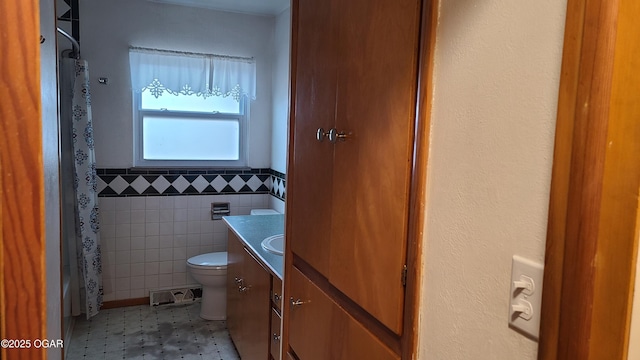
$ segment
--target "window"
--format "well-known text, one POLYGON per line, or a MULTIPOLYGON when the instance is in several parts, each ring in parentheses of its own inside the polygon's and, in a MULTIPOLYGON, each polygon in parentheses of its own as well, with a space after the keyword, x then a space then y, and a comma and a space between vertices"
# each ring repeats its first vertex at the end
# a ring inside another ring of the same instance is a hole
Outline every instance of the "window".
POLYGON ((133 48, 130 52, 130 58, 134 104, 134 166, 147 167, 246 167, 246 137, 248 122, 248 102, 255 97, 255 64, 252 59, 234 58, 202 54, 180 53, 133 48))

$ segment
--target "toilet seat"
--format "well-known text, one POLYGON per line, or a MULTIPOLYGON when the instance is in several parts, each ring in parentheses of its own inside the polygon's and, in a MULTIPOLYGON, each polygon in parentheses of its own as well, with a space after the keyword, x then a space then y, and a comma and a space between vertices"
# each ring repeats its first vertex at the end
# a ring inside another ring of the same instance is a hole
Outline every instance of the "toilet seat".
POLYGON ((189 266, 196 268, 205 269, 211 269, 222 270, 227 268, 227 252, 215 252, 211 253, 207 253, 199 255, 192 257, 187 260, 189 266))

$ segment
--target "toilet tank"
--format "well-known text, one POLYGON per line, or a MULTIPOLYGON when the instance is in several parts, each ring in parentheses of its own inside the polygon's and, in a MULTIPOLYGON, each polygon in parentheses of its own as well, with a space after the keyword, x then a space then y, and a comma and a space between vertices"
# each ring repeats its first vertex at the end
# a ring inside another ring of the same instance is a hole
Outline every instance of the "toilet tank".
POLYGON ((268 215, 279 214, 278 212, 272 209, 252 209, 250 212, 251 215, 268 215))

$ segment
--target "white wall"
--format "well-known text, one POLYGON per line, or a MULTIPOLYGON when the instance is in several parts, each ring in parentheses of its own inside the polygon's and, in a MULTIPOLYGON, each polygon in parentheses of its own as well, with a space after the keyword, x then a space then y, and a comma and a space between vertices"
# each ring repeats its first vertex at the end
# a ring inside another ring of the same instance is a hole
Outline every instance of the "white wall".
POLYGON ((272 93, 273 105, 271 150, 271 169, 275 170, 282 173, 286 173, 288 128, 289 100, 289 78, 290 56, 291 13, 289 8, 276 17, 275 24, 273 69, 272 76, 272 93))
POLYGON ((536 359, 537 343, 509 329, 507 321, 512 255, 517 254, 542 264, 544 257, 549 194, 566 1, 544 0, 533 2, 440 0, 435 57, 434 90, 427 197, 427 217, 424 240, 425 248, 420 326, 419 355, 421 359, 536 359))
POLYGON ((84 0, 80 5, 80 40, 83 57, 89 61, 92 84, 92 104, 97 165, 101 168, 127 168, 132 166, 133 137, 132 130, 132 109, 128 55, 128 46, 135 46, 175 50, 255 57, 257 65, 257 99, 251 104, 249 166, 257 168, 268 168, 270 164, 271 140, 271 74, 273 47, 274 18, 221 12, 204 9, 155 3, 145 0, 84 0), (97 82, 99 77, 109 77, 109 85, 102 85, 97 82))

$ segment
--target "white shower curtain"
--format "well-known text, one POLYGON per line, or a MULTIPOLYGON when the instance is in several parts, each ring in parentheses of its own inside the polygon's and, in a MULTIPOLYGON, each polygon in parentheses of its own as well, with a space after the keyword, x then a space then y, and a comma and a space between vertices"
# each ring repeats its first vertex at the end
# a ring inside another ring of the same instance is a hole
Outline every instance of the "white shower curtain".
POLYGON ((67 210, 63 210, 63 228, 67 228, 66 234, 63 232, 67 244, 71 281, 71 309, 74 316, 86 313, 87 319, 97 314, 102 304, 102 274, 97 187, 97 180, 95 160, 88 67, 87 61, 64 58, 62 62, 61 81, 61 131, 67 131, 62 141, 69 140, 62 147, 63 195, 68 205, 67 210))

